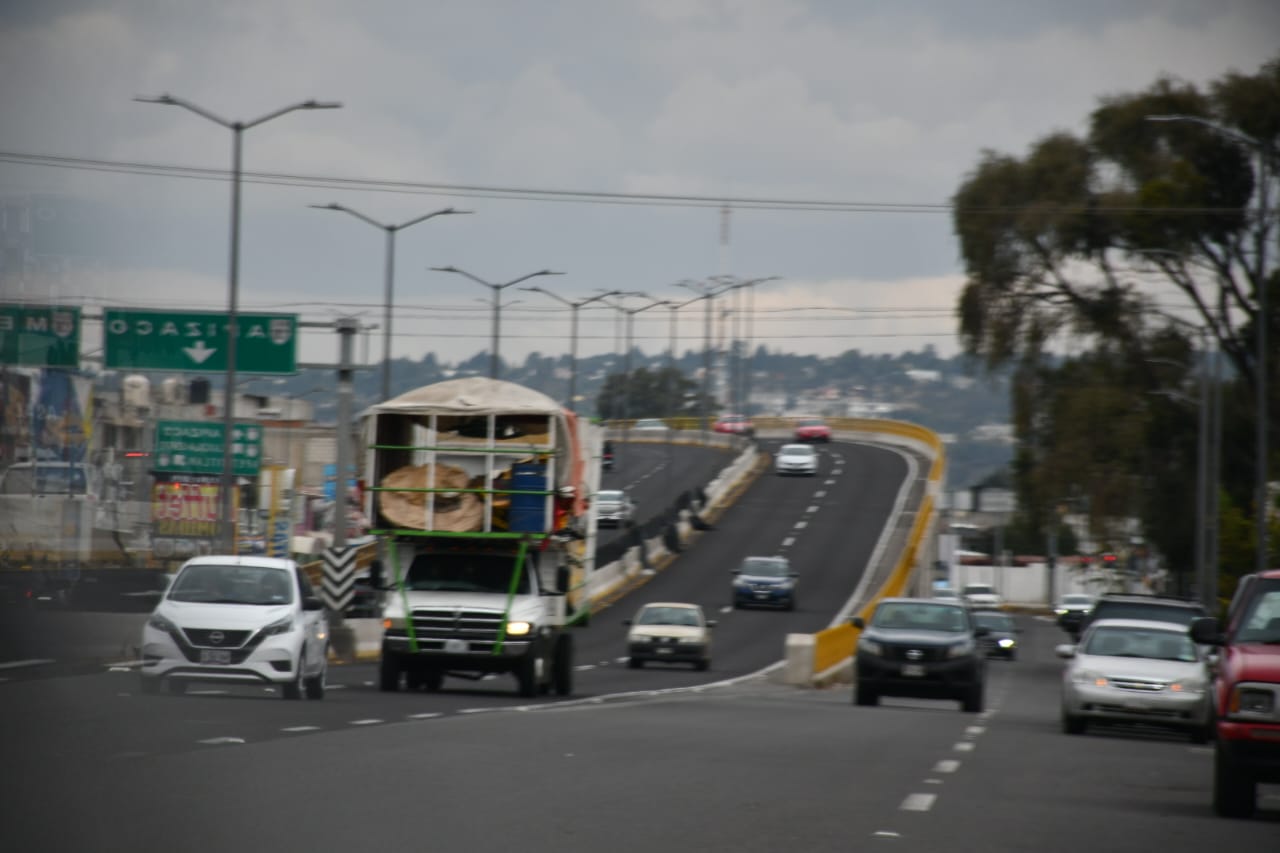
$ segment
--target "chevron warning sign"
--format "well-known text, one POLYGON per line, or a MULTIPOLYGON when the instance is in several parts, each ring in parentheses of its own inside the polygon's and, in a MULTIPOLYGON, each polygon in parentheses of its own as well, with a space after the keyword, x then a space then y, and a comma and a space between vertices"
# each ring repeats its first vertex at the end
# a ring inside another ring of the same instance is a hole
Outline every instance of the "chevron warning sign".
POLYGON ((339 612, 345 609, 353 598, 357 549, 353 547, 329 547, 323 553, 323 571, 321 587, 321 595, 325 605, 330 610, 339 612))

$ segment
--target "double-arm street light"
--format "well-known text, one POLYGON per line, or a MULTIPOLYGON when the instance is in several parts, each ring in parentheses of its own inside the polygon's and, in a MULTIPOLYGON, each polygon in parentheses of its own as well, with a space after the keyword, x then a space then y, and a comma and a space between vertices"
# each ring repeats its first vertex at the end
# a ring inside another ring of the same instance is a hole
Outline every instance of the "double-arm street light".
POLYGON ((1182 122, 1198 124, 1257 152, 1259 165, 1258 215, 1260 223, 1255 244, 1256 269, 1251 272, 1257 294, 1257 309, 1255 318, 1256 368, 1256 447, 1255 472, 1256 532, 1255 571, 1261 572, 1269 568, 1268 493, 1267 461, 1268 449, 1267 343, 1266 331, 1268 322, 1266 291, 1268 276, 1266 264, 1269 206, 1268 173, 1271 158, 1276 156, 1275 150, 1260 140, 1207 118, 1191 115, 1170 114, 1166 115, 1147 115, 1145 120, 1159 122, 1182 122))
POLYGON ((156 96, 138 96, 134 101, 182 107, 233 132, 232 162, 232 187, 225 382, 224 386, 223 463, 219 491, 223 541, 227 553, 233 553, 235 548, 235 525, 233 496, 234 478, 234 395, 236 382, 239 296, 238 288, 242 156, 242 132, 294 111, 341 108, 341 103, 307 100, 278 109, 250 121, 229 121, 187 100, 167 94, 156 96))
POLYGON ((460 215, 474 213, 468 210, 458 210, 451 207, 431 212, 399 224, 383 223, 349 207, 335 203, 308 206, 317 209, 339 211, 344 212, 384 231, 386 236, 384 298, 383 359, 381 370, 381 400, 390 399, 391 347, 392 331, 395 243, 395 237, 398 232, 431 218, 443 215, 460 215))
POLYGON ((541 293, 554 299, 569 307, 571 312, 570 371, 567 406, 570 411, 576 412, 576 383, 579 310, 584 306, 597 301, 602 301, 608 297, 618 295, 621 291, 609 291, 579 300, 571 301, 543 288, 536 286, 519 288, 524 291, 541 293))
POLYGON ((490 378, 498 379, 501 303, 501 292, 507 288, 534 277, 553 275, 563 275, 563 273, 546 270, 531 273, 503 283, 491 283, 468 272, 452 266, 445 267, 430 267, 432 271, 446 272, 458 274, 490 289, 492 293, 492 316, 490 378))

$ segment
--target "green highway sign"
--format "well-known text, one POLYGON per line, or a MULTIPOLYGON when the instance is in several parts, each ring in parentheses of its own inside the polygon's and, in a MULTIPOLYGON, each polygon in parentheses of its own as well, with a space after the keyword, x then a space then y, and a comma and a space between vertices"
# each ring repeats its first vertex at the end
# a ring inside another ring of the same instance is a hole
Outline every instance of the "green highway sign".
POLYGON ((80 311, 78 307, 35 305, 0 304, 0 365, 78 368, 80 343, 80 311))
MULTIPOLYGON (((103 311, 104 367, 110 369, 155 370, 220 373, 227 370, 228 314, 215 312, 177 312, 109 308, 103 311)), ((236 368, 238 372, 262 374, 296 374, 297 315, 289 314, 238 314, 236 368)))
MULTIPOLYGON (((219 474, 223 471, 225 425, 221 422, 185 421, 159 421, 156 426, 153 470, 159 472, 206 474, 219 474)), ((237 476, 254 477, 258 474, 261 458, 262 426, 249 423, 236 423, 234 427, 232 439, 233 473, 237 476)))

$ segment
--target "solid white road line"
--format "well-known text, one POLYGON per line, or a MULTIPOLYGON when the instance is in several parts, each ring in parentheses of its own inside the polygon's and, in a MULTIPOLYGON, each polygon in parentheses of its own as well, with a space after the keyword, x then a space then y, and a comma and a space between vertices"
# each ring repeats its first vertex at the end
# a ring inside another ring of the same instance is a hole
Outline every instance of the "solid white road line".
POLYGON ((25 660, 19 660, 0 663, 0 670, 4 670, 43 665, 57 663, 52 659, 29 659, 25 660))

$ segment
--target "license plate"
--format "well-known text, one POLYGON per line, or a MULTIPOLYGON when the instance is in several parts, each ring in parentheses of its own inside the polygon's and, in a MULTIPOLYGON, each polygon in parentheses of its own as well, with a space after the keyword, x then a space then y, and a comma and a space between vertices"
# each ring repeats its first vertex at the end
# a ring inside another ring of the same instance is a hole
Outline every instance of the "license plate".
POLYGON ((769 598, 769 593, 765 592, 756 592, 754 596, 758 599, 765 599, 769 598))
POLYGON ((231 663, 231 654, 230 650, 202 649, 200 655, 200 662, 203 664, 209 664, 226 665, 231 663))
POLYGON ((925 675, 925 670, 924 666, 917 664, 904 664, 902 667, 901 674, 905 677, 921 677, 925 675))
POLYGON ((661 655, 664 654, 671 654, 674 650, 670 648, 657 648, 657 653, 661 655))
POLYGON ((444 651, 448 653, 465 653, 469 651, 469 646, 466 640, 451 638, 445 640, 444 647, 444 651))

